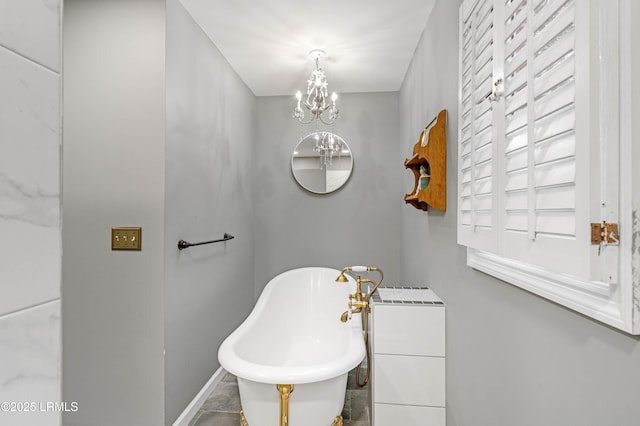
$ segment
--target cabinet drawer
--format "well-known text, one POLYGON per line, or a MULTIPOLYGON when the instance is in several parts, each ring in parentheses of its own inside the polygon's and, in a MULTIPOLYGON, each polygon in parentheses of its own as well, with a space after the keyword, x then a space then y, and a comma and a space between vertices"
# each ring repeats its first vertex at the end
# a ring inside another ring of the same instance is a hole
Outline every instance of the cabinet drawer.
POLYGON ((399 306, 376 304, 374 308, 373 322, 373 348, 376 353, 408 355, 445 356, 445 307, 423 306, 399 306))
POLYGON ((373 387, 374 403, 421 405, 440 407, 445 407, 445 359, 440 357, 428 357, 385 355, 375 354, 374 359, 374 374, 373 387))
POLYGON ((445 408, 400 405, 380 404, 375 404, 373 418, 374 422, 374 426, 389 426, 393 425, 412 426, 446 426, 446 417, 445 408))

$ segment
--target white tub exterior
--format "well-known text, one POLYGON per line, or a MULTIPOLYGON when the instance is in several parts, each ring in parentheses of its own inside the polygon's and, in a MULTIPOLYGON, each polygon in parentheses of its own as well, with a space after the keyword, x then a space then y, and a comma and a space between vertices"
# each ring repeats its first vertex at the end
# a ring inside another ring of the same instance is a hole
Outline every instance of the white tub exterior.
POLYGON ((279 426, 279 394, 275 384, 294 384, 289 404, 289 426, 330 426, 343 407, 348 372, 360 363, 365 355, 360 314, 354 315, 351 321, 342 324, 339 317, 347 308, 349 293, 355 292, 355 282, 350 278, 349 283, 335 283, 339 270, 317 267, 310 267, 287 271, 275 277, 267 284, 250 315, 223 343, 218 353, 219 361, 224 369, 237 376, 242 407, 249 426, 279 426))

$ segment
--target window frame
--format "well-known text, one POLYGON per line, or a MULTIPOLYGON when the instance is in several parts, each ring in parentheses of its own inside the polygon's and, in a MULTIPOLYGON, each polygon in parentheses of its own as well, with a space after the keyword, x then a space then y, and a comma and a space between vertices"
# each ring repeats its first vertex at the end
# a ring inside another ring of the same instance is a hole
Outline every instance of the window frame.
MULTIPOLYGON (((615 62, 613 66, 602 67, 600 80, 603 84, 599 91, 606 91, 604 97, 611 100, 598 107, 601 114, 606 113, 618 119, 611 122, 604 120, 600 130, 600 138, 612 138, 613 143, 604 143, 614 148, 597 165, 603 173, 613 176, 610 180, 614 182, 601 185, 600 192, 606 198, 609 191, 614 191, 617 199, 617 217, 621 234, 619 244, 615 246, 599 246, 606 254, 594 258, 612 271, 611 282, 586 280, 567 274, 550 271, 537 265, 507 258, 497 253, 499 247, 479 248, 467 247, 467 265, 479 271, 483 272, 630 334, 640 335, 640 196, 634 196, 634 188, 639 191, 640 171, 633 171, 633 163, 640 160, 638 149, 633 150, 633 138, 638 135, 639 125, 634 123, 633 114, 639 107, 638 93, 640 84, 633 79, 633 72, 640 70, 640 60, 634 59, 639 49, 631 42, 639 31, 633 29, 633 14, 638 15, 640 7, 632 4, 632 0, 584 0, 598 11, 600 21, 605 25, 617 25, 618 31, 615 40, 598 40, 612 48, 609 59, 615 62), (616 262, 607 261, 607 249, 616 250, 616 262)), ((479 0, 467 0, 460 7, 460 44, 465 20, 479 0)), ((461 219, 461 162, 459 145, 458 162, 458 223, 461 219)), ((495 208, 493 222, 500 221, 500 215, 495 208)), ((462 101, 462 87, 459 87, 459 109, 462 101)), ((504 138, 504 132, 493 136, 495 142, 499 138, 504 138)), ((463 47, 459 46, 460 64, 462 64, 463 47)), ((504 169, 500 167, 494 174, 503 173, 504 169)), ((502 30, 493 28, 498 34, 502 30)), ((462 75, 458 86, 462 86, 462 75)))

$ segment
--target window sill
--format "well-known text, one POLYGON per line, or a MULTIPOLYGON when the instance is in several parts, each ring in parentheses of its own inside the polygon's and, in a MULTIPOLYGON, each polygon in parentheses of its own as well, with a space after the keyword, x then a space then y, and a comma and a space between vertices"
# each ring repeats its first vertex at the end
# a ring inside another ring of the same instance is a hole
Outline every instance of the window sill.
POLYGON ((630 311, 622 306, 618 292, 618 285, 577 279, 573 277, 547 271, 533 265, 512 260, 488 252, 467 248, 467 265, 473 268, 576 311, 628 333, 635 334, 632 325, 631 316, 623 314, 630 311))

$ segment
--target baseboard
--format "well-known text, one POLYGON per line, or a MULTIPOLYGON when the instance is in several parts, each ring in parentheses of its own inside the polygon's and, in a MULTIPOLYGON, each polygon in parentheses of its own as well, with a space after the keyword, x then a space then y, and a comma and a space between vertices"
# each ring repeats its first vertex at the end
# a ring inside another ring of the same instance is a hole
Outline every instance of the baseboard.
POLYGON ((220 366, 214 373, 208 381, 176 420, 173 424, 173 426, 188 426, 190 421, 193 419, 208 397, 227 372, 220 366))

